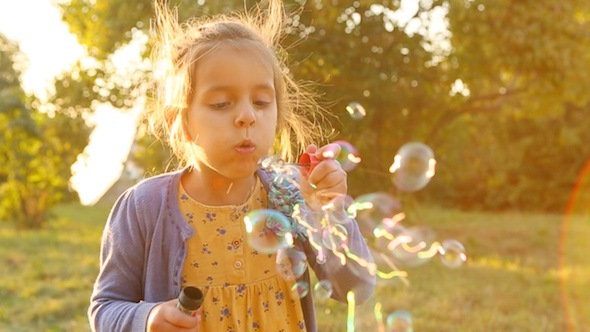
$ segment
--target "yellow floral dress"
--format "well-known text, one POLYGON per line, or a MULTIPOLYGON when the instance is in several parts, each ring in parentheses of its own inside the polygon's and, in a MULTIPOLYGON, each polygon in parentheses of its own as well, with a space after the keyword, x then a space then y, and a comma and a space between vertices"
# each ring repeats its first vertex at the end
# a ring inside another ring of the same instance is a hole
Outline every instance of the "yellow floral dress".
POLYGON ((178 193, 180 209, 188 223, 195 229, 195 235, 187 241, 187 254, 182 273, 182 285, 200 287, 205 293, 202 309, 202 317, 200 331, 211 332, 224 331, 306 331, 300 300, 291 290, 295 282, 291 277, 288 281, 279 275, 276 268, 276 254, 265 254, 258 252, 249 246, 243 218, 249 211, 266 208, 267 204, 266 193, 262 184, 258 179, 256 189, 245 204, 237 206, 206 206, 192 199, 180 184, 178 193))

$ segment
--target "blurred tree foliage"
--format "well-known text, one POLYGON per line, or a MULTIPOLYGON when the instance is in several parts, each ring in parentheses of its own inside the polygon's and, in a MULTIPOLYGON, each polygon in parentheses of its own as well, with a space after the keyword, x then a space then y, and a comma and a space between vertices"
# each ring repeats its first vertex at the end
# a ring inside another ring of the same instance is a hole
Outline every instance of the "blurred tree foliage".
MULTIPOLYGON (((283 41, 291 56, 291 70, 296 79, 315 82, 332 112, 339 118, 334 123, 339 138, 355 144, 363 161, 349 176, 351 195, 384 190, 398 194, 389 179, 388 169, 398 148, 408 141, 421 141, 432 147, 438 160, 438 171, 428 187, 416 194, 422 198, 463 208, 561 210, 583 164, 590 155, 590 147, 586 144, 590 122, 590 76, 586 74, 590 65, 590 4, 587 0, 555 1, 551 0, 497 1, 460 0, 368 1, 311 0, 307 1, 287 1, 286 7, 295 13, 289 21, 289 36, 283 41), (349 102, 361 102, 368 114, 360 120, 351 118, 345 110, 349 102)), ((109 56, 139 36, 148 34, 150 18, 153 14, 151 1, 101 0, 72 0, 62 5, 63 17, 101 69, 108 68, 109 56)), ((171 5, 178 6, 181 21, 187 17, 244 8, 244 1, 202 1, 171 1, 171 5)), ((131 102, 138 94, 126 94, 140 89, 142 71, 134 83, 121 90, 109 71, 104 69, 103 91, 113 91, 112 95, 104 94, 115 106, 131 102)), ((162 166, 162 153, 141 154, 145 159, 140 163, 149 169, 162 166)), ((100 91, 95 82, 87 87, 92 92, 100 91)))
POLYGON ((26 96, 21 87, 20 73, 16 64, 25 61, 17 46, 0 34, 0 198, 0 220, 14 222, 18 227, 27 228, 41 227, 45 219, 48 209, 58 203, 75 197, 69 187, 69 180, 71 176, 71 166, 87 144, 89 131, 82 118, 61 113, 47 113, 39 111, 41 103, 33 97, 26 96))

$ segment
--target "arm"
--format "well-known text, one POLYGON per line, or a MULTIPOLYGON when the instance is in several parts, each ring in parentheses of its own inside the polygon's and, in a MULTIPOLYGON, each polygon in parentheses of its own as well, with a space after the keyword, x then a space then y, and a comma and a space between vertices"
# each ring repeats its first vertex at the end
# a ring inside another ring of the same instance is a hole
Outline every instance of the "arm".
POLYGON ((156 303, 141 302, 143 298, 143 280, 145 252, 145 230, 141 228, 135 199, 131 189, 121 196, 113 208, 103 232, 101 247, 100 268, 91 298, 88 314, 92 331, 146 331, 146 324, 148 315, 156 303))
POLYGON ((309 263, 319 280, 328 280, 332 283, 333 289, 332 298, 345 303, 348 291, 354 291, 356 303, 360 304, 368 299, 374 290, 376 283, 376 276, 365 266, 357 262, 373 264, 373 259, 355 220, 348 217, 344 209, 342 199, 347 193, 347 178, 346 173, 341 167, 339 163, 333 159, 340 151, 340 147, 335 144, 330 144, 318 149, 314 146, 308 147, 306 153, 313 155, 319 162, 309 173, 302 174, 300 181, 300 188, 307 205, 307 214, 312 218, 317 213, 321 213, 323 205, 330 202, 340 203, 331 214, 336 217, 338 223, 344 226, 347 232, 347 241, 346 245, 349 255, 342 249, 338 249, 338 255, 331 250, 323 248, 323 253, 326 259, 324 263, 320 264, 315 259, 318 253, 310 241, 321 244, 321 234, 316 234, 303 244, 309 263), (354 255, 355 259, 349 257, 354 255))
MULTIPOLYGON (((303 242, 303 248, 308 258, 308 262, 310 266, 314 271, 318 280, 328 280, 331 282, 333 291, 332 298, 342 302, 347 302, 347 293, 352 290, 355 295, 355 300, 357 304, 361 304, 369 298, 373 292, 376 284, 376 275, 370 273, 370 269, 357 262, 373 263, 373 259, 369 250, 354 220, 350 219, 341 224, 347 229, 347 245, 349 253, 355 256, 355 259, 351 259, 344 250, 338 249, 338 256, 331 250, 323 248, 322 252, 325 258, 324 262, 320 264, 317 260, 318 252, 310 242, 310 240, 303 242)), ((321 238, 314 237, 313 241, 321 244, 321 238)))

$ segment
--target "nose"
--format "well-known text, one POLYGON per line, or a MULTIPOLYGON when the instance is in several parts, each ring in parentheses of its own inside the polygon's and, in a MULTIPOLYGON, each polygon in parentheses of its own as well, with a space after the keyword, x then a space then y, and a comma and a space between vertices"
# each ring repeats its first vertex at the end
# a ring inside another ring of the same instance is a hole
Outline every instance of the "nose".
POLYGON ((249 103, 244 103, 244 105, 238 109, 238 113, 236 117, 236 126, 241 127, 249 127, 253 125, 256 121, 256 115, 255 110, 251 104, 249 103))

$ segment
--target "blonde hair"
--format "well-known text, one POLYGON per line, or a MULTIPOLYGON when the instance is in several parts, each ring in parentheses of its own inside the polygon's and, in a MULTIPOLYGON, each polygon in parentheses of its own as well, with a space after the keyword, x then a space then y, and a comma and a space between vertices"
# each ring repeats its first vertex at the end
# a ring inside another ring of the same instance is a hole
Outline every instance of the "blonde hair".
POLYGON ((154 99, 146 111, 150 132, 167 143, 182 164, 190 164, 190 152, 187 148, 186 115, 194 93, 194 75, 200 59, 223 43, 239 43, 246 42, 260 52, 270 61, 273 69, 278 113, 277 133, 274 146, 283 159, 291 161, 311 143, 319 143, 327 138, 326 111, 316 102, 316 96, 310 89, 290 77, 286 61, 286 51, 280 45, 283 36, 286 17, 281 0, 269 0, 267 6, 259 4, 252 9, 241 13, 224 14, 206 18, 192 18, 182 24, 178 22, 176 12, 171 10, 163 0, 156 0, 154 27, 156 31, 156 41, 152 53, 155 81, 154 99))

